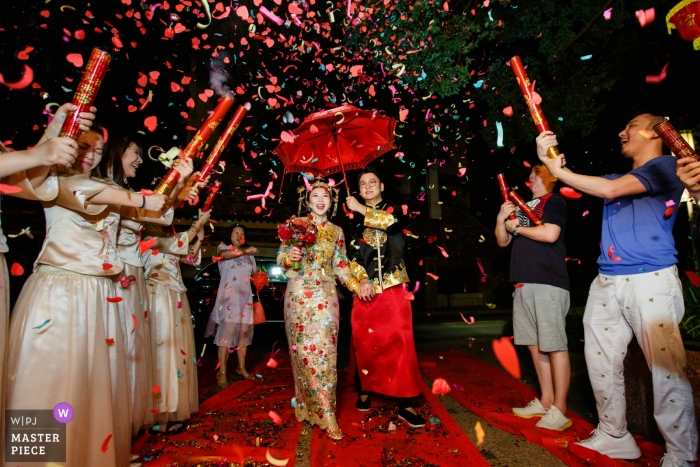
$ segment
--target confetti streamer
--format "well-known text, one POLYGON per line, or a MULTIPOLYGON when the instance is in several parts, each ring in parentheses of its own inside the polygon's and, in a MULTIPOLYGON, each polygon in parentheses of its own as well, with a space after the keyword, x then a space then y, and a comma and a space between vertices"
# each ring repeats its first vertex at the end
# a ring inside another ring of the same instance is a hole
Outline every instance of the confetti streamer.
POLYGON ((4 80, 4 76, 0 73, 0 84, 2 84, 10 89, 17 90, 25 88, 33 82, 34 78, 34 73, 32 69, 28 65, 24 64, 24 73, 21 79, 17 82, 9 83, 4 80))
POLYGON ((289 458, 285 459, 278 459, 272 456, 270 452, 269 447, 266 452, 266 458, 267 462, 274 466, 281 467, 285 466, 289 463, 289 458))
POLYGON ((51 320, 52 319, 48 319, 39 325, 33 328, 38 330, 43 328, 49 324, 51 320))

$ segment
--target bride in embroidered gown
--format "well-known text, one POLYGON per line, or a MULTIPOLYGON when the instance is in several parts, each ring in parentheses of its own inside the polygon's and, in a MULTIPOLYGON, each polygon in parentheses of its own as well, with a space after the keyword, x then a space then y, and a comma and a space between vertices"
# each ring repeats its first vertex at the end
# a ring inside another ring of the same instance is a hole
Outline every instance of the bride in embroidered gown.
POLYGON ((343 231, 326 219, 332 203, 337 201, 337 190, 319 180, 313 184, 312 190, 306 194, 306 201, 311 210, 310 220, 316 224, 318 230, 315 243, 303 250, 287 240, 281 244, 277 259, 278 264, 286 269, 286 274, 289 279, 284 302, 285 328, 289 346, 294 379, 296 400, 295 413, 299 421, 305 420, 325 430, 331 439, 341 439, 343 435, 335 419, 337 376, 337 341, 339 321, 339 309, 335 278, 354 293, 359 285, 349 270, 343 231), (297 270, 292 269, 293 262, 301 262, 301 268, 297 270))

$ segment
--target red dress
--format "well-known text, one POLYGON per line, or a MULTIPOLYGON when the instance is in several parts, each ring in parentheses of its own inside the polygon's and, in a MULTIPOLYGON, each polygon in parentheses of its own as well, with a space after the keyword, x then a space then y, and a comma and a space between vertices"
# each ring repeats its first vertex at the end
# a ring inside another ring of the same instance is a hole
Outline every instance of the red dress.
POLYGON ((355 297, 351 318, 353 346, 360 380, 363 391, 401 398, 408 398, 420 395, 425 387, 418 368, 417 358, 413 336, 411 301, 405 298, 406 294, 402 286, 395 286, 377 294, 370 302, 365 302, 355 297))

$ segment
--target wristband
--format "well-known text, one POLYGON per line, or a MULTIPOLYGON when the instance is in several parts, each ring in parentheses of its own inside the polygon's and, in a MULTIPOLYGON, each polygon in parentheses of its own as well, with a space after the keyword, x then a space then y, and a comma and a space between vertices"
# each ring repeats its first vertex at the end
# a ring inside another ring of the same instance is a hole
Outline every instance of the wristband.
POLYGON ((142 203, 141 207, 142 209, 145 208, 146 202, 146 196, 144 195, 142 195, 142 203))

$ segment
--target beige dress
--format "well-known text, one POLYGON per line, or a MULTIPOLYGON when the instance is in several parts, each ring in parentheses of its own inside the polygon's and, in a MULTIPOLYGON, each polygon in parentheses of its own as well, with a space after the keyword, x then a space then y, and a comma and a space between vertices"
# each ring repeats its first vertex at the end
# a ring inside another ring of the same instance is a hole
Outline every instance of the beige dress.
POLYGON ((122 271, 123 265, 117 254, 116 238, 119 225, 119 210, 112 206, 86 204, 86 199, 104 190, 107 186, 84 175, 58 171, 59 194, 55 201, 43 203, 46 218, 47 234, 33 273, 24 285, 11 317, 9 344, 7 399, 7 409, 52 409, 60 402, 68 402, 74 408, 74 417, 67 425, 67 466, 128 466, 130 457, 130 413, 123 408, 129 406, 124 341, 117 304, 111 301, 116 295, 111 276, 122 271))
MULTIPOLYGON (((198 396, 197 370, 193 328, 190 308, 182 278, 179 264, 181 256, 187 254, 189 246, 187 233, 183 232, 171 237, 158 237, 153 249, 144 253, 143 258, 145 267, 147 294, 147 305, 152 315, 151 322, 155 375, 155 384, 160 385, 160 392, 154 395, 155 407, 160 412, 155 415, 155 423, 164 424, 170 421, 184 421, 199 409, 198 396)), ((193 262, 197 265, 201 258, 201 252, 193 262)))
MULTIPOLYGON (((6 352, 8 327, 10 312, 9 277, 4 253, 8 252, 8 246, 0 224, 0 353, 0 413, 4 413, 5 405, 4 393, 6 372, 5 372, 7 356, 6 352)), ((2 183, 21 188, 22 191, 13 194, 12 196, 33 200, 48 201, 55 199, 58 194, 58 183, 55 170, 52 169, 44 183, 37 188, 33 188, 27 179, 26 172, 19 172, 3 179, 2 183)), ((4 440, 4 417, 0 417, 0 440, 4 440)), ((0 445, 0 459, 4 459, 4 441, 0 445)))
POLYGON ((124 299, 119 304, 123 330, 126 339, 127 365, 130 393, 129 406, 132 413, 132 433, 135 437, 141 428, 152 427, 154 419, 151 411, 154 407, 153 393, 154 377, 151 332, 151 320, 149 311, 146 307, 146 291, 143 261, 141 257, 140 247, 142 224, 147 222, 163 225, 171 225, 174 211, 170 209, 164 213, 128 207, 122 207, 117 243, 119 256, 125 265, 122 273, 113 278, 117 294, 124 299), (122 284, 128 284, 125 288, 122 284))

